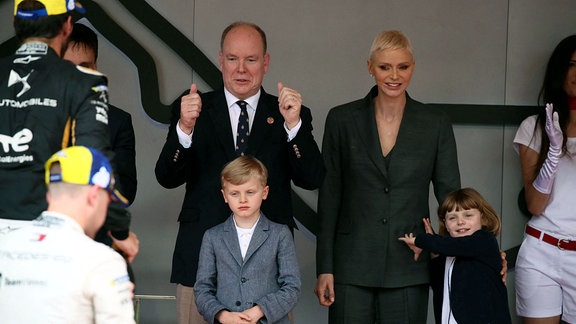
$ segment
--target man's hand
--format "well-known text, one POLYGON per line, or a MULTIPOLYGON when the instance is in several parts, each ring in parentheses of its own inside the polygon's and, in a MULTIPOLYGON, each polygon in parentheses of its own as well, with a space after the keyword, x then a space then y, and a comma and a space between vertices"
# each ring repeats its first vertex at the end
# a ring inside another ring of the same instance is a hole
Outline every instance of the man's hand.
POLYGON ((112 247, 117 250, 122 252, 125 258, 128 263, 132 263, 139 251, 139 240, 134 232, 130 231, 127 238, 123 240, 119 240, 115 238, 108 231, 108 235, 111 237, 113 242, 112 247))
POLYGON ((197 92, 197 86, 193 83, 190 88, 190 93, 186 95, 181 98, 181 104, 180 119, 178 125, 183 132, 187 134, 191 134, 194 128, 196 121, 200 114, 201 110, 202 104, 200 96, 197 92))
POLYGON ((314 292, 318 298, 320 305, 325 306, 329 306, 333 304, 335 300, 334 285, 334 278, 333 274, 320 274, 317 279, 317 283, 314 292))
POLYGON ((285 121, 287 129, 291 129, 297 125, 300 120, 300 115, 302 100, 300 93, 290 88, 286 87, 280 82, 278 84, 278 95, 279 109, 285 121))

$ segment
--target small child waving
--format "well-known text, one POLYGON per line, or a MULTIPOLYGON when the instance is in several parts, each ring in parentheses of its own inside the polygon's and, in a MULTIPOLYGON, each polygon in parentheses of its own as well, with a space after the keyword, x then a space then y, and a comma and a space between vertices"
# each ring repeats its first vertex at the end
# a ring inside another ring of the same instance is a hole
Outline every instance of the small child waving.
POLYGON ((431 284, 434 294, 434 310, 437 323, 511 323, 506 287, 502 281, 501 275, 502 261, 496 236, 500 230, 501 224, 497 213, 477 191, 471 188, 463 188, 450 193, 438 209, 439 225, 439 235, 433 234, 429 219, 423 219, 427 233, 415 236, 411 233, 399 238, 407 244, 414 252, 416 261, 423 249, 439 255, 430 262, 431 278, 431 284))
POLYGON ((221 173, 222 191, 224 199, 232 211, 232 215, 224 222, 206 231, 201 246, 197 276, 194 288, 195 300, 198 310, 209 323, 290 323, 288 315, 299 299, 301 281, 292 234, 287 226, 271 222, 260 210, 261 202, 266 199, 269 189, 267 185, 267 171, 264 165, 254 157, 240 156, 226 165, 221 173))

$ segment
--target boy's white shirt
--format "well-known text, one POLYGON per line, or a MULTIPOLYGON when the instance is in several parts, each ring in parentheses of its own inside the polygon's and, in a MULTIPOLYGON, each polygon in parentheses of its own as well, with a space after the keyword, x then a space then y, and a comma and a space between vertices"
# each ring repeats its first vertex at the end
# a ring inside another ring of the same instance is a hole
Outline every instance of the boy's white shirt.
POLYGON ((251 228, 242 228, 238 226, 234 217, 233 218, 238 238, 238 240, 240 247, 242 258, 244 259, 256 226, 260 219, 260 215, 258 218, 251 228))

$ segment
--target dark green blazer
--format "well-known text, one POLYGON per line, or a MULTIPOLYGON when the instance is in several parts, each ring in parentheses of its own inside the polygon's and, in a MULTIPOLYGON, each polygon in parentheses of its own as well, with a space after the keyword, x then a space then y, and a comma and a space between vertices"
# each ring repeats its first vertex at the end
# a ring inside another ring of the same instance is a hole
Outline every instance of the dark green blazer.
POLYGON ((326 119, 323 143, 323 153, 326 169, 326 177, 320 190, 318 207, 320 226, 317 242, 317 273, 333 273, 336 283, 376 287, 400 287, 428 283, 427 257, 423 257, 416 263, 413 259, 413 253, 397 238, 407 233, 424 233, 422 218, 430 217, 429 202, 430 183, 432 183, 437 200, 441 202, 448 193, 460 187, 460 179, 455 141, 451 124, 443 112, 407 97, 407 101, 395 146, 386 161, 381 151, 374 112, 373 97, 378 94, 375 86, 366 97, 331 109, 326 119))

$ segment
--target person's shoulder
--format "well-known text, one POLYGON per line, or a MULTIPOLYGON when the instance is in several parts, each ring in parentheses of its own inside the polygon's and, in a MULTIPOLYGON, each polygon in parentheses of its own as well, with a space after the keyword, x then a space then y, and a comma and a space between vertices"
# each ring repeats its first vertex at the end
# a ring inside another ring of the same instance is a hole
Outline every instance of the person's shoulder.
MULTIPOLYGON (((204 103, 205 100, 214 100, 217 98, 225 98, 223 88, 219 88, 211 91, 204 92, 200 92, 200 95, 204 103)), ((189 91, 186 93, 189 94, 189 91)))
POLYGON ((105 75, 99 71, 84 67, 72 64, 73 68, 73 73, 74 73, 84 78, 98 80, 107 79, 105 75))
POLYGON ((120 108, 113 105, 108 105, 109 107, 109 114, 111 115, 118 116, 118 118, 131 118, 131 114, 120 108))
POLYGON ((363 110, 370 106, 366 98, 358 99, 352 101, 337 105, 330 109, 328 113, 328 118, 343 118, 347 119, 346 115, 347 116, 363 110))
POLYGON ((226 99, 223 88, 219 88, 214 90, 205 92, 199 92, 201 98, 202 106, 202 111, 208 111, 214 109, 221 109, 222 105, 226 106, 226 99))
POLYGON ((93 262, 94 264, 98 264, 104 262, 108 262, 112 261, 119 262, 125 262, 118 252, 117 252, 110 247, 102 243, 94 241, 94 240, 86 236, 83 240, 82 245, 84 248, 82 254, 88 262, 93 262))
MULTIPOLYGON (((11 55, 0 58, 0 66, 7 66, 12 65, 16 55, 12 54, 11 55)), ((7 71, 9 70, 3 69, 1 71, 7 71)))
MULTIPOLYGON (((83 233, 83 231, 73 230, 65 226, 62 228, 44 228, 44 230, 47 234, 46 237, 50 236, 53 238, 48 242, 50 247, 56 250, 51 252, 56 252, 61 249, 66 252, 62 254, 71 258, 71 260, 75 260, 88 266, 93 266, 102 262, 114 260, 116 261, 123 260, 119 254, 110 247, 102 243, 97 242, 83 233)), ((30 226, 29 231, 32 229, 30 226)))
POLYGON ((479 230, 478 230, 472 234, 472 236, 487 242, 490 242, 496 245, 497 247, 498 243, 497 240, 494 234, 488 230, 484 228, 483 228, 479 230))
POLYGON ((58 71, 57 78, 58 82, 61 82, 63 86, 71 88, 73 92, 77 93, 79 91, 87 91, 89 90, 96 93, 100 93, 108 91, 108 80, 106 76, 98 71, 75 65, 69 62, 60 59, 59 62, 55 62, 54 71, 58 71))
MULTIPOLYGON (((278 105, 278 97, 275 95, 271 94, 267 92, 262 88, 261 87, 261 91, 259 101, 261 103, 263 102, 268 105, 278 105)), ((303 104, 301 108, 305 108, 303 104)))
POLYGON ((414 99, 407 95, 406 105, 407 109, 416 110, 418 114, 426 115, 430 117, 438 116, 438 118, 442 117, 443 118, 447 117, 447 112, 443 109, 441 109, 439 105, 431 104, 424 103, 420 101, 414 99))
POLYGON ((287 225, 279 223, 276 222, 271 220, 263 214, 261 214, 261 219, 260 221, 266 224, 271 231, 276 233, 280 233, 284 232, 291 233, 289 228, 287 225))
POLYGON ((333 110, 338 111, 356 109, 354 108, 362 107, 366 105, 366 99, 364 98, 359 98, 361 99, 356 99, 348 102, 337 105, 330 110, 333 110))
POLYGON ((230 225, 228 224, 231 220, 231 217, 233 216, 231 216, 224 221, 210 228, 205 231, 205 235, 208 235, 213 236, 219 233, 224 231, 225 229, 230 227, 230 225))
POLYGON ((329 114, 337 114, 348 113, 353 111, 362 110, 371 107, 373 99, 377 95, 378 91, 377 86, 373 86, 365 96, 342 104, 337 105, 330 109, 329 114))
POLYGON ((20 227, 15 228, 10 226, 4 226, 0 227, 0 250, 4 250, 7 251, 19 246, 22 241, 27 239, 31 232, 32 231, 27 229, 28 225, 27 223, 26 226, 20 227))
POLYGON ((537 121, 538 115, 534 114, 536 115, 531 115, 527 117, 521 122, 520 127, 521 128, 529 128, 533 129, 535 126, 537 121))
POLYGON ((488 230, 484 228, 478 230, 471 235, 475 235, 479 236, 495 238, 495 236, 488 230))

